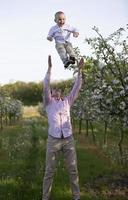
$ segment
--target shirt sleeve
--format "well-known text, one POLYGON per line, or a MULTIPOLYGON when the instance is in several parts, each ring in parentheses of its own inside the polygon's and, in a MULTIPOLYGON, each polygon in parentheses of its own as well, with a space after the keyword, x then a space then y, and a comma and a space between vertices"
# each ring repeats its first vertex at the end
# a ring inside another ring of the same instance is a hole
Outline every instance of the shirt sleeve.
POLYGON ((70 27, 68 27, 71 32, 78 32, 80 31, 76 28, 70 25, 68 26, 70 27))
POLYGON ((68 101, 70 106, 72 106, 72 105, 77 97, 78 97, 78 94, 82 84, 82 75, 80 74, 78 74, 75 81, 74 85, 72 89, 67 97, 68 101))
POLYGON ((44 90, 44 94, 43 98, 44 104, 46 107, 48 105, 51 99, 50 83, 50 78, 51 74, 47 72, 44 79, 43 84, 44 90))
POLYGON ((48 33, 48 36, 46 37, 54 37, 54 29, 55 28, 51 27, 48 33))

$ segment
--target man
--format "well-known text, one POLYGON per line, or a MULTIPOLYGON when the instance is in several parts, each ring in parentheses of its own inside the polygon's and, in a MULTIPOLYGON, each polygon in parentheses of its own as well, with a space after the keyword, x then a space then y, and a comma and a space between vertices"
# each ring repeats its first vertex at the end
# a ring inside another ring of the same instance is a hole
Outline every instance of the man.
POLYGON ((42 200, 49 200, 54 174, 56 169, 59 152, 62 151, 64 156, 65 163, 69 174, 71 187, 73 198, 73 200, 80 200, 80 193, 78 179, 77 161, 76 154, 72 132, 72 128, 70 120, 70 108, 74 102, 78 95, 78 93, 81 87, 82 82, 81 69, 83 67, 84 63, 84 59, 82 57, 78 65, 78 74, 74 85, 72 89, 68 95, 62 98, 61 95, 61 91, 58 89, 54 89, 50 90, 50 80, 52 64, 51 60, 51 56, 49 56, 48 59, 48 69, 46 75, 44 79, 44 104, 46 109, 48 120, 49 127, 48 130, 48 137, 46 155, 46 165, 43 183, 43 196, 42 200))

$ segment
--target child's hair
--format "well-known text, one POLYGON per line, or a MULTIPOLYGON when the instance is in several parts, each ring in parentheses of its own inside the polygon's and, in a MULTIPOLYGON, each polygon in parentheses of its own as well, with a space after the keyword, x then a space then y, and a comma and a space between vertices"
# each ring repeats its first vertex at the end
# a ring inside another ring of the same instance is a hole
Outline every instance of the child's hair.
POLYGON ((55 13, 55 19, 59 16, 57 15, 64 14, 64 12, 60 11, 59 11, 55 13))

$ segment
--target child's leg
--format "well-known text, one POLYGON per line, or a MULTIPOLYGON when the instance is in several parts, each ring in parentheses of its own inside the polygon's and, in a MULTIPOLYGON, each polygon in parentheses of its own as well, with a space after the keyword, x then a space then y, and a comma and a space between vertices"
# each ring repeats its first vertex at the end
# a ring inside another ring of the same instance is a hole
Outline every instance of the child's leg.
POLYGON ((69 42, 67 42, 66 45, 66 50, 69 56, 69 60, 71 64, 75 64, 75 59, 76 61, 75 55, 76 57, 75 52, 71 43, 69 42))
POLYGON ((66 50, 64 44, 60 43, 57 43, 56 45, 56 49, 63 63, 65 64, 66 61, 67 63, 68 58, 66 50))
POLYGON ((74 57, 75 59, 76 54, 75 56, 75 52, 71 43, 70 42, 66 42, 65 49, 66 47, 66 50, 70 57, 74 57))

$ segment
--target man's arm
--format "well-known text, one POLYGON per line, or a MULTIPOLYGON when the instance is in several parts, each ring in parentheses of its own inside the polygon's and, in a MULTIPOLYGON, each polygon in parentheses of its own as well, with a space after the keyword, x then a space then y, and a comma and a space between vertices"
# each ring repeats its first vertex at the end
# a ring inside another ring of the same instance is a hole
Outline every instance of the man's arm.
POLYGON ((78 64, 78 74, 73 87, 71 91, 67 97, 68 99, 68 103, 69 101, 70 107, 74 102, 75 100, 78 96, 78 94, 82 84, 82 77, 81 70, 84 65, 84 60, 85 59, 81 58, 79 63, 78 64))
POLYGON ((50 102, 51 98, 50 83, 51 70, 52 66, 51 57, 49 54, 48 59, 48 69, 44 79, 44 83, 43 81, 44 85, 44 102, 45 106, 50 102))

